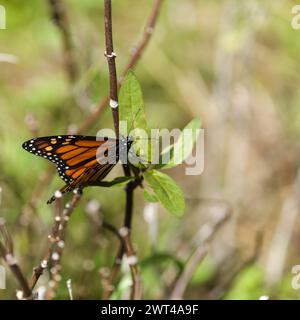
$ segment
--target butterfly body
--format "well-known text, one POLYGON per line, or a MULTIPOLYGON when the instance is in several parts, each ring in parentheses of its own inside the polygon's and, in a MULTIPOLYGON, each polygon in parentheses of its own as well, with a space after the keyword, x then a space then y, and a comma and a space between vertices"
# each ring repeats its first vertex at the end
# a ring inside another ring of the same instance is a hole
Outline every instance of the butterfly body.
MULTIPOLYGON (((50 161, 55 164, 60 177, 63 179, 66 184, 60 191, 63 193, 78 189, 82 189, 85 187, 95 185, 106 177, 107 175, 119 160, 127 159, 127 155, 133 141, 131 137, 116 139, 105 137, 98 138, 93 136, 69 135, 61 135, 59 136, 54 136, 34 138, 23 143, 22 147, 27 151, 50 161)), ((52 197, 47 203, 51 203, 56 197, 52 197)))

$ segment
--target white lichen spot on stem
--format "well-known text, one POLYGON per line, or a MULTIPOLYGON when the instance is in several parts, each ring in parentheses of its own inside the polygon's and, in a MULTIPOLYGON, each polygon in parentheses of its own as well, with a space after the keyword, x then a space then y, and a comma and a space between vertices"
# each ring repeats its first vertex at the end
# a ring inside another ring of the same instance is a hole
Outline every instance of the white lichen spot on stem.
POLYGON ((57 190, 57 192, 56 190, 54 195, 56 199, 58 199, 62 198, 62 194, 61 191, 57 190))
POLYGON ((138 263, 138 259, 137 256, 133 255, 128 257, 127 258, 127 263, 131 266, 136 265, 138 263))
POLYGON ((111 108, 115 109, 116 108, 117 108, 119 104, 118 103, 118 102, 112 99, 110 99, 110 103, 109 103, 111 108))
POLYGON ((128 236, 129 232, 129 229, 126 227, 122 227, 121 229, 120 227, 119 233, 121 237, 125 237, 128 236))

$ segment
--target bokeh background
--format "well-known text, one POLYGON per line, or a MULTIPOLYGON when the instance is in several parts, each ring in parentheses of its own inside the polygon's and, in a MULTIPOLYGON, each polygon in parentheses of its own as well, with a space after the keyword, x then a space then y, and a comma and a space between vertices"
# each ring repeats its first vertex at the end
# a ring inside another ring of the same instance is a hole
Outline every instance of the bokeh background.
MULTIPOLYGON (((186 196, 187 206, 185 216, 181 219, 172 216, 159 205, 145 203, 141 190, 136 191, 132 237, 140 262, 145 298, 158 299, 172 297, 180 268, 189 274, 179 297, 198 299, 259 299, 264 296, 276 299, 299 299, 300 291, 293 287, 292 267, 300 264, 300 214, 300 173, 299 168, 300 104, 300 31, 291 27, 293 1, 243 1, 165 0, 158 23, 149 46, 134 70, 143 87, 148 121, 153 128, 183 128, 192 118, 200 117, 205 131, 205 170, 201 176, 185 176, 184 165, 168 171, 182 188, 186 196), (204 242, 208 245, 208 254, 201 262, 195 255, 204 242)), ((7 12, 7 30, 0 30, 0 176, 1 198, 0 216, 5 218, 14 242, 16 256, 26 276, 30 277, 32 270, 41 260, 53 218, 53 208, 45 202, 62 183, 58 177, 41 184, 48 169, 47 162, 22 150, 21 143, 33 136, 64 134, 79 127, 108 91, 108 72, 104 56, 103 1, 89 0, 65 0, 77 68, 76 75, 70 79, 64 67, 62 35, 51 19, 49 2, 45 0, 1 0, 7 12)), ((118 240, 97 225, 102 218, 120 228, 123 220, 124 194, 122 189, 91 188, 86 191, 69 224, 62 262, 61 280, 55 293, 55 299, 68 299, 66 280, 72 279, 74 299, 100 299, 102 287, 101 274, 112 265, 118 246, 118 240)), ((123 70, 135 45, 140 38, 153 2, 148 0, 113 0, 114 37, 118 72, 123 70)), ((94 134, 102 127, 112 127, 111 113, 108 107, 84 133, 94 134)), ((113 295, 115 299, 128 297, 130 277, 125 264, 119 284, 113 295)), ((0 299, 14 299, 18 286, 8 269, 6 290, 0 290, 0 299)), ((40 293, 48 292, 49 276, 46 272, 37 285, 40 293)), ((116 167, 109 177, 121 175, 122 170, 116 167)))

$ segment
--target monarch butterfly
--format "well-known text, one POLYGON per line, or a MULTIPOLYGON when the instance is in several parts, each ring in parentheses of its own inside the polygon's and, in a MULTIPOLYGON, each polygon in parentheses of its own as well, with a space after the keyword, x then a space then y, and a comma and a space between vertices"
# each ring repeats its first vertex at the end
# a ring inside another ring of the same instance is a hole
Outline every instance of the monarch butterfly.
MULTIPOLYGON (((106 177, 111 170, 119 160, 123 161, 125 155, 126 159, 130 148, 133 142, 133 138, 131 137, 116 139, 106 137, 102 138, 98 138, 93 136, 67 135, 53 136, 34 138, 24 142, 22 146, 25 150, 38 156, 44 157, 55 164, 59 175, 67 184, 59 190, 63 193, 70 192, 76 189, 82 189, 87 186, 95 185, 106 177)), ((56 200, 54 195, 46 202, 49 204, 56 200)))

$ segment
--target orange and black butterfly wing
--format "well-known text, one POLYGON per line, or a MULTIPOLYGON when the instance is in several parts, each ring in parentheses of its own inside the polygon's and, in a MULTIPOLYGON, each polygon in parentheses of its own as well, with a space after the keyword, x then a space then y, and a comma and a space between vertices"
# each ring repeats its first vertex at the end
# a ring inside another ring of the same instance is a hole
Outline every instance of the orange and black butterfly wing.
POLYGON ((67 184, 61 191, 66 192, 95 183, 99 179, 103 179, 114 166, 118 159, 109 162, 105 161, 101 162, 107 155, 109 149, 114 149, 115 154, 117 157, 117 148, 118 140, 110 138, 105 138, 98 140, 94 137, 90 136, 66 135, 54 136, 37 138, 29 140, 23 143, 23 148, 29 152, 47 159, 55 164, 60 176, 67 184))
MULTIPOLYGON (((97 181, 98 182, 105 178, 107 174, 111 171, 115 164, 112 164, 108 163, 103 165, 99 164, 98 164, 86 169, 77 179, 66 185, 62 188, 59 190, 63 193, 70 192, 76 189, 82 190, 83 186, 88 186, 97 185, 97 181)), ((48 204, 52 203, 55 199, 55 196, 52 196, 47 202, 48 204)))

